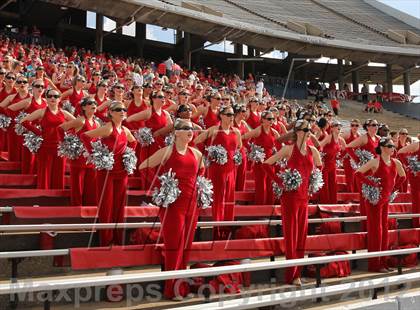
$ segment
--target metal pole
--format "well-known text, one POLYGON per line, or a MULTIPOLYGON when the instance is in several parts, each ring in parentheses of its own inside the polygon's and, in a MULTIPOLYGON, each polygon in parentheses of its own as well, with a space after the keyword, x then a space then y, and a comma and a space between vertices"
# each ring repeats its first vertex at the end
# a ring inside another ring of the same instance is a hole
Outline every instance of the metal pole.
POLYGON ((294 64, 295 61, 299 61, 306 60, 304 61, 311 60, 316 60, 320 58, 293 58, 291 64, 288 74, 287 78, 283 92, 282 97, 284 98, 286 93, 289 81, 292 71, 294 64))

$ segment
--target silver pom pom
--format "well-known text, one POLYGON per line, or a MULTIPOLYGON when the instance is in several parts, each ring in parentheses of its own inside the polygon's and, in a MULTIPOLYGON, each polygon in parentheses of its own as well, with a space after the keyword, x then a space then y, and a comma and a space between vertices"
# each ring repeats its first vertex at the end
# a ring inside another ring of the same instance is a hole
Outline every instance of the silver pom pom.
POLYGON ((276 163, 276 165, 280 167, 280 169, 285 169, 287 166, 287 159, 283 158, 282 160, 278 160, 276 163))
POLYGON ((302 183, 302 178, 298 170, 294 169, 293 170, 289 169, 287 169, 283 172, 278 174, 278 176, 282 179, 283 183, 284 190, 287 191, 294 191, 298 189, 302 183))
POLYGON ((155 139, 154 141, 152 130, 153 129, 145 127, 138 129, 135 133, 134 131, 134 136, 137 140, 143 147, 148 146, 154 143, 155 139))
POLYGON ((358 169, 369 161, 375 157, 373 154, 366 150, 358 149, 357 148, 354 152, 357 157, 358 157, 358 163, 357 163, 352 159, 350 162, 351 165, 354 170, 356 170, 358 169))
POLYGON ((225 165, 228 161, 227 152, 225 148, 221 145, 213 145, 205 148, 208 154, 208 159, 211 161, 220 165, 225 165))
POLYGON ((198 206, 204 209, 209 208, 210 208, 213 202, 213 186, 212 181, 202 176, 198 176, 196 181, 197 193, 198 206))
POLYGON ((78 158, 83 154, 84 150, 85 150, 83 145, 78 136, 70 133, 65 132, 63 141, 60 142, 57 149, 57 152, 60 157, 65 157, 69 159, 74 160, 78 158))
POLYGON ((362 195, 370 204, 375 205, 379 202, 381 195, 382 188, 380 187, 379 186, 380 182, 380 178, 376 178, 371 176, 366 177, 368 178, 379 185, 377 186, 373 186, 366 184, 362 184, 362 195))
POLYGON ((321 170, 317 168, 315 168, 312 172, 310 176, 309 185, 309 193, 312 194, 317 193, 324 185, 323 177, 322 174, 321 170))
POLYGON ((133 174, 133 173, 136 168, 137 162, 137 158, 135 152, 132 148, 128 147, 126 147, 126 149, 123 155, 123 160, 122 158, 123 164, 125 169, 129 175, 133 174))
POLYGON ((166 146, 169 146, 173 144, 175 139, 174 140, 174 135, 172 134, 170 134, 166 136, 164 142, 166 146))
POLYGON ((280 187, 277 183, 273 181, 272 183, 272 187, 274 195, 276 199, 280 199, 280 198, 283 193, 283 188, 280 187))
POLYGON ((203 130, 206 129, 206 125, 205 125, 203 116, 200 116, 198 122, 198 124, 203 130))
POLYGON ((249 146, 250 150, 248 154, 248 159, 256 163, 263 163, 265 159, 266 155, 264 150, 265 149, 260 146, 253 143, 249 143, 249 146))
POLYGON ((24 146, 26 146, 29 150, 30 152, 35 153, 38 151, 41 146, 43 139, 43 138, 30 131, 27 132, 23 134, 24 138, 24 146))
POLYGON ((71 101, 65 101, 62 105, 62 109, 68 112, 73 115, 75 112, 75 107, 69 102, 71 101))
POLYGON ((108 147, 104 146, 100 140, 92 142, 91 143, 92 148, 92 152, 91 154, 87 154, 87 163, 90 164, 94 164, 97 170, 112 170, 114 163, 114 153, 109 151, 108 147))
POLYGON ((323 163, 324 161, 324 157, 325 159, 326 153, 321 151, 319 152, 321 160, 323 163))
POLYGON ((243 160, 241 151, 240 150, 236 150, 234 155, 233 158, 235 165, 239 166, 241 165, 243 160))
POLYGON ((16 134, 21 136, 22 135, 26 132, 27 132, 26 128, 21 125, 20 123, 22 119, 28 115, 26 112, 21 111, 18 115, 14 120, 15 122, 15 132, 16 134))
POLYGON ((158 177, 161 185, 160 188, 155 187, 152 196, 152 201, 158 206, 166 208, 171 204, 178 198, 181 193, 181 191, 178 186, 178 179, 176 179, 176 174, 172 173, 172 169, 158 177))
POLYGON ((12 119, 3 114, 0 114, 0 129, 2 128, 4 129, 9 127, 11 123, 12 119))
POLYGON ((415 155, 413 156, 407 157, 408 168, 413 175, 416 176, 416 175, 420 170, 420 162, 417 155, 415 155))
POLYGON ((106 124, 103 120, 96 116, 94 116, 94 120, 99 123, 100 126, 104 126, 106 124))
POLYGON ((390 196, 389 201, 391 203, 393 203, 395 199, 396 199, 398 195, 398 191, 393 191, 390 196))

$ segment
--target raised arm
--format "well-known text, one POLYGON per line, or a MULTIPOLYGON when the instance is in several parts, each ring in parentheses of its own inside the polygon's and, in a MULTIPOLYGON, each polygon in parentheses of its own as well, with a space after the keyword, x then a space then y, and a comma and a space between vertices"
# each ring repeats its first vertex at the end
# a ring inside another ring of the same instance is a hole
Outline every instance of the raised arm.
POLYGON ((417 152, 420 146, 420 142, 415 142, 417 143, 408 144, 410 145, 405 146, 398 151, 398 154, 402 154, 411 153, 417 152))
POLYGON ((151 109, 149 109, 133 114, 126 119, 126 122, 139 121, 146 120, 150 118, 151 116, 151 109))
POLYGON ((285 158, 289 158, 291 155, 291 151, 292 153, 293 146, 289 145, 285 145, 287 146, 283 146, 280 150, 265 161, 264 164, 272 165, 281 160, 285 158))
POLYGON ((249 139, 258 137, 261 133, 261 126, 258 126, 258 127, 250 131, 249 131, 242 135, 242 139, 249 139))
POLYGON ((357 148, 366 144, 367 143, 367 139, 366 135, 362 135, 351 142, 347 145, 347 148, 357 148))
POLYGON ((79 130, 83 127, 85 121, 84 117, 80 116, 72 120, 70 120, 64 123, 59 126, 63 131, 67 131, 73 128, 75 128, 77 132, 79 130))
POLYGON ((29 97, 14 104, 9 105, 7 108, 13 111, 17 111, 25 109, 30 105, 32 98, 33 97, 29 97))
POLYGON ((42 118, 44 115, 46 109, 39 109, 26 116, 22 119, 21 120, 21 124, 25 122, 31 122, 42 118))
POLYGON ((147 168, 153 168, 166 161, 170 154, 172 149, 172 146, 167 146, 157 151, 151 156, 143 161, 139 166, 138 168, 139 170, 147 168))

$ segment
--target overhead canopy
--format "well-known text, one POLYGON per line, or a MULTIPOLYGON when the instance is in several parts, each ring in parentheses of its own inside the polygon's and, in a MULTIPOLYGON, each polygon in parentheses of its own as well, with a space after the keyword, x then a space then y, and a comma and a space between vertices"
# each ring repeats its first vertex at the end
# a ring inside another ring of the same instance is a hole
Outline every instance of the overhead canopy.
POLYGON ((201 36, 214 43, 226 39, 264 50, 276 49, 310 57, 324 56, 360 62, 370 61, 397 64, 404 68, 411 67, 417 64, 420 58, 420 30, 383 13, 361 0, 348 1, 338 0, 302 0, 298 1, 270 0, 255 1, 251 0, 213 0, 209 1, 197 0, 182 1, 177 0, 43 0, 50 3, 97 12, 124 22, 135 21, 148 24, 153 24, 184 31, 201 36))

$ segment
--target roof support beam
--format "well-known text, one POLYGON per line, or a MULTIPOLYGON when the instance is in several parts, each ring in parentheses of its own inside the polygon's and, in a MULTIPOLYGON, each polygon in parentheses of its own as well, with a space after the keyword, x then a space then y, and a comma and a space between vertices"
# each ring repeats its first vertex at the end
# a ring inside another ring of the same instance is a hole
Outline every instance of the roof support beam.
POLYGON ((347 77, 348 76, 354 71, 356 71, 368 65, 369 63, 370 62, 366 62, 362 64, 352 68, 343 74, 343 78, 347 77))

